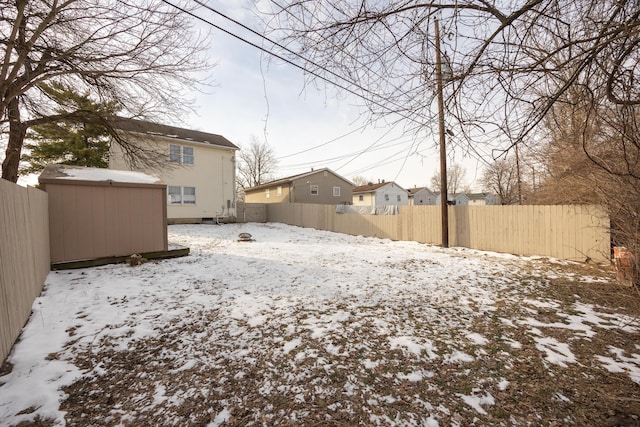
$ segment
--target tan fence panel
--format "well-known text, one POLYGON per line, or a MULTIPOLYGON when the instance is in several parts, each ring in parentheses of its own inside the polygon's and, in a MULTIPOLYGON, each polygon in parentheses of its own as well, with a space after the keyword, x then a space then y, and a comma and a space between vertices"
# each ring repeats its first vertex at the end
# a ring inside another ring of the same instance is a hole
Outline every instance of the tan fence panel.
POLYGON ((236 208, 237 216, 236 220, 241 223, 248 222, 255 222, 262 223, 267 221, 267 211, 266 204, 262 203, 251 203, 237 202, 236 208))
POLYGON ((30 314, 33 301, 40 294, 50 267, 49 239, 48 204, 47 194, 34 188, 24 188, 4 180, 0 180, 0 195, 2 199, 0 206, 0 362, 4 361, 30 314))
MULTIPOLYGON (((591 260, 605 263, 610 261, 610 234, 608 217, 603 208, 596 206, 461 206, 449 207, 449 245, 520 255, 537 255, 577 261, 591 260)), ((377 215, 337 214, 333 205, 294 204, 267 204, 267 217, 269 222, 280 222, 293 225, 354 235, 412 241, 431 244, 441 244, 441 217, 440 206, 400 206, 398 215, 377 215)))

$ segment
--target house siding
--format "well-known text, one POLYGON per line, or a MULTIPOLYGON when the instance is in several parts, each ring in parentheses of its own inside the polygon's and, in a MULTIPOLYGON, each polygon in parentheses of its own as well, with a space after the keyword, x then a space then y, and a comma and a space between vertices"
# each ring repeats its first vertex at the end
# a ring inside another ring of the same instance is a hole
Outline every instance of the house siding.
POLYGON ((251 192, 245 192, 245 203, 278 203, 289 202, 290 192, 289 185, 277 185, 269 187, 264 188, 251 192), (278 195, 278 190, 279 186, 281 189, 281 193, 282 194, 278 195), (267 198, 267 189, 269 195, 267 198))
POLYGON ((359 193, 353 195, 353 203, 354 205, 363 206, 375 206, 375 197, 374 193, 359 193), (359 200, 361 195, 362 197, 363 195, 363 200, 361 201, 359 200))
POLYGON ((289 181, 282 180, 271 186, 266 185, 253 189, 249 189, 245 191, 245 203, 295 203, 332 204, 350 204, 352 201, 352 191, 353 187, 352 183, 343 179, 327 170, 320 170, 315 173, 306 174, 298 178, 294 178, 289 181), (318 191, 318 195, 311 195, 311 185, 317 186, 318 191), (340 196, 334 196, 333 188, 340 187, 340 196), (282 192, 281 196, 277 196, 277 187, 282 186, 282 192), (266 190, 269 189, 269 197, 266 197, 266 190))
POLYGON ((149 146, 153 146, 161 156, 166 156, 166 165, 159 169, 145 168, 132 168, 125 161, 121 150, 116 144, 112 145, 109 168, 113 169, 142 171, 159 177, 167 186, 194 187, 196 194, 196 204, 167 204, 167 216, 169 220, 177 221, 184 220, 197 222, 203 218, 224 217, 236 217, 235 200, 235 149, 159 136, 153 138, 140 138, 149 146), (169 162, 169 145, 176 145, 192 147, 194 152, 194 160, 193 164, 180 165, 169 162))
POLYGON ((413 204, 417 206, 420 205, 436 205, 437 196, 430 191, 426 190, 427 189, 423 189, 413 194, 413 204))
POLYGON ((395 183, 391 182, 386 185, 379 187, 374 190, 354 193, 352 200, 354 205, 367 206, 405 205, 409 205, 409 193, 395 183), (359 200, 359 195, 363 195, 363 201, 359 200), (398 196, 400 196, 400 200, 398 200, 398 196), (386 200, 387 196, 389 200, 386 200))

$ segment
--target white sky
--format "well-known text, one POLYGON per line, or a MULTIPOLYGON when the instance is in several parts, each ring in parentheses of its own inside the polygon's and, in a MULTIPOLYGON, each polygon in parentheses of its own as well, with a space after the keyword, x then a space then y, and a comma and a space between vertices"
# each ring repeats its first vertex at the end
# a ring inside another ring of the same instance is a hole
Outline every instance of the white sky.
MULTIPOLYGON (((267 140, 279 160, 278 178, 304 172, 314 168, 328 167, 349 180, 358 175, 374 181, 381 179, 396 182, 406 188, 429 185, 431 177, 439 170, 439 149, 434 138, 417 140, 410 134, 403 135, 402 124, 394 128, 384 123, 364 127, 368 112, 357 104, 362 104, 354 95, 340 100, 332 88, 319 90, 305 83, 302 71, 277 59, 267 60, 267 54, 214 28, 212 34, 211 56, 217 64, 212 73, 216 85, 197 98, 198 110, 189 119, 187 125, 199 130, 223 135, 238 146, 247 146, 255 136, 261 141, 267 140), (368 150, 369 146, 377 141, 384 149, 368 150), (337 138, 341 138, 317 149, 312 148, 337 138), (304 150, 310 151, 295 155, 304 150)), ((207 0, 208 5, 258 31, 254 1, 207 0)), ((466 170, 466 182, 479 191, 480 163, 476 160, 463 157, 461 150, 450 149, 448 163, 460 162, 466 170)), ((260 43, 259 38, 225 19, 203 8, 198 14, 213 23, 255 43, 260 43)))

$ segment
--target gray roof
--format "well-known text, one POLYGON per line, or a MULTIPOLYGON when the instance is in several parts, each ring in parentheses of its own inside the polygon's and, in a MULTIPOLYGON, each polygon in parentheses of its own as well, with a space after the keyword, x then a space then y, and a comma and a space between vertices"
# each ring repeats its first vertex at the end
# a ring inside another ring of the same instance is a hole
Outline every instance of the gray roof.
POLYGON ((187 129, 145 121, 118 117, 111 123, 114 128, 124 131, 150 135, 154 135, 181 140, 207 144, 235 149, 240 149, 224 137, 220 135, 187 129))

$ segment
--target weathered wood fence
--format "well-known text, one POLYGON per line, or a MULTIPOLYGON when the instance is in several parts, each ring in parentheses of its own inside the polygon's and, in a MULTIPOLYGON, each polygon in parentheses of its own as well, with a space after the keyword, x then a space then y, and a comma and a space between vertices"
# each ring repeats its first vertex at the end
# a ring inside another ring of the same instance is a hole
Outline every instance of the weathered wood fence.
MULTIPOLYGON (((601 263, 610 263, 610 238, 609 219, 604 209, 598 206, 577 205, 567 206, 455 206, 449 207, 449 245, 520 255, 537 255, 577 261, 591 260, 601 263)), ((305 227, 342 233, 434 244, 441 244, 441 227, 440 206, 399 206, 399 215, 382 215, 338 214, 334 205, 287 204, 267 204, 267 220, 305 227)))
POLYGON ((30 314, 33 302, 40 293, 50 268, 48 206, 47 194, 35 188, 24 188, 5 180, 0 179, 0 344, 0 364, 4 361, 30 314))

